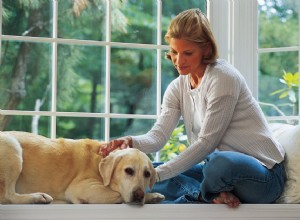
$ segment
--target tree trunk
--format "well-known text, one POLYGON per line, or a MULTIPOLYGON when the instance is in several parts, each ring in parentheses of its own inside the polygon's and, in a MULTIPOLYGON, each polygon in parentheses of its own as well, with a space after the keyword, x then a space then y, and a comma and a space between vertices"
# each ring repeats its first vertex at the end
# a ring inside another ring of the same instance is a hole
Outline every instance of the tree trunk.
MULTIPOLYGON (((97 102, 97 87, 100 82, 100 77, 98 72, 92 74, 92 91, 90 97, 90 112, 96 112, 97 102)), ((87 132, 88 136, 93 137, 94 128, 96 123, 96 122, 95 118, 90 118, 88 119, 87 128, 87 132)))
MULTIPOLYGON (((19 49, 18 56, 17 56, 12 75, 12 82, 11 86, 9 90, 9 97, 7 101, 4 105, 3 109, 8 110, 15 110, 22 100, 26 95, 26 81, 25 81, 27 70, 27 61, 31 47, 30 43, 22 42, 19 49)), ((41 10, 30 10, 30 14, 28 20, 28 30, 32 30, 31 32, 31 36, 38 36, 42 29, 36 28, 41 21, 41 10)), ((10 121, 11 116, 7 115, 0 115, 0 129, 1 131, 5 129, 10 121)))
MULTIPOLYGON (((7 101, 4 105, 4 109, 7 110, 14 110, 25 96, 26 96, 25 79, 27 69, 27 65, 26 61, 28 55, 29 47, 28 43, 21 43, 21 45, 19 51, 14 69, 12 76, 12 82, 9 94, 9 97, 7 101)), ((4 130, 8 123, 9 123, 10 119, 11 116, 5 115, 0 115, 0 130, 4 130)))

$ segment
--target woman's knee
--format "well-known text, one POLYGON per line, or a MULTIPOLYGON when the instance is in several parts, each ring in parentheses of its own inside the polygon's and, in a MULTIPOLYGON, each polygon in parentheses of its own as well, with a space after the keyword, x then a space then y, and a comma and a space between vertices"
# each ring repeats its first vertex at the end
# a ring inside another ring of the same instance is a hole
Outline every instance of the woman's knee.
POLYGON ((230 156, 230 153, 222 152, 215 152, 211 154, 206 158, 204 169, 203 167, 203 170, 204 174, 206 173, 212 174, 216 174, 216 173, 223 176, 224 175, 228 176, 232 171, 234 167, 236 167, 235 163, 234 158, 230 156))

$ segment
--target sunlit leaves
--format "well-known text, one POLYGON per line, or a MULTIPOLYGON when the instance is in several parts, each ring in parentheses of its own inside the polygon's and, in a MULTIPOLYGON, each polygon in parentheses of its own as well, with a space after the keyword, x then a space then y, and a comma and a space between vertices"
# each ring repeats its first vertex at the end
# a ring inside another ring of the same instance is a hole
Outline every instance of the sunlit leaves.
POLYGON ((186 137, 183 133, 184 133, 184 125, 180 125, 173 131, 171 136, 169 140, 165 145, 161 151, 160 150, 161 161, 165 162, 176 157, 179 154, 185 150, 187 142, 186 137))
POLYGON ((284 72, 283 77, 280 81, 281 82, 287 85, 289 87, 287 88, 298 87, 299 85, 299 73, 297 72, 293 74, 294 73, 288 72, 284 72))
POLYGON ((297 101, 297 96, 299 84, 299 73, 297 72, 293 74, 294 73, 288 72, 284 72, 283 76, 279 79, 281 83, 285 85, 285 88, 277 90, 271 93, 270 95, 279 95, 279 99, 283 99, 287 97, 289 98, 289 99, 292 103, 296 103, 297 101))

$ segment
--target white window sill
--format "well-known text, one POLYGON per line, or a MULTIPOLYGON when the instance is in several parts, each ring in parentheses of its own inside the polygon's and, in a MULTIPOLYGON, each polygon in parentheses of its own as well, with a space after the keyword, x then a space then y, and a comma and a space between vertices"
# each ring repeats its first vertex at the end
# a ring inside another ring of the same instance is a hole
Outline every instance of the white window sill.
POLYGON ((88 220, 93 219, 97 220, 106 219, 128 219, 132 220, 137 219, 141 220, 146 219, 160 220, 161 219, 167 220, 174 219, 186 219, 190 220, 197 219, 215 219, 234 219, 236 220, 241 219, 245 220, 256 219, 266 219, 271 220, 278 219, 282 220, 287 219, 300 219, 300 205, 296 204, 269 204, 265 205, 255 204, 240 205, 237 209, 233 209, 229 208, 225 205, 195 204, 181 204, 173 205, 161 204, 138 206, 121 204, 111 205, 107 204, 103 205, 91 205, 93 204, 83 205, 55 204, 49 205, 0 205, 0 219, 3 220, 39 220, 43 219, 50 220, 82 220, 88 220))

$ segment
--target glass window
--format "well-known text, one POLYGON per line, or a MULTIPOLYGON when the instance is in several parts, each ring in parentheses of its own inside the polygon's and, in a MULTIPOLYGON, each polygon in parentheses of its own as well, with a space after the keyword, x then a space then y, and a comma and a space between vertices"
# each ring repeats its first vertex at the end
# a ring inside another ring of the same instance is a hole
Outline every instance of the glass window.
POLYGON ((0 126, 0 130, 13 130, 20 131, 37 133, 41 135, 48 136, 50 136, 51 132, 51 118, 46 116, 41 116, 37 114, 35 115, 30 116, 24 115, 8 115, 5 117, 0 116, 1 122, 0 126))
POLYGON ((299 116, 299 43, 299 22, 298 17, 299 5, 297 0, 282 1, 266 0, 262 0, 258 1, 259 19, 259 57, 259 101, 265 114, 269 119, 278 120, 278 117, 295 117, 299 116))
POLYGON ((72 112, 104 112, 105 102, 105 67, 104 48, 99 46, 75 45, 65 44, 67 45, 58 44, 57 63, 57 111, 72 112))
MULTIPOLYGON (((90 40, 96 40, 100 41, 105 40, 105 26, 106 6, 105 1, 82 1, 66 0, 58 1, 58 37, 63 38, 71 39, 90 40)), ((116 20, 119 21, 121 20, 119 16, 116 16, 116 20)), ((117 2, 116 0, 112 2, 117 2)), ((117 8, 114 10, 118 10, 117 8)))
POLYGON ((111 127, 110 128, 111 137, 114 138, 120 137, 128 135, 137 135, 144 134, 151 129, 152 125, 154 124, 155 120, 151 119, 128 118, 111 118, 110 123, 111 127))
POLYGON ((51 46, 47 43, 35 43, 18 41, 2 41, 2 50, 0 74, 0 109, 11 110, 43 111, 49 111, 51 107, 51 46))
POLYGON ((299 30, 298 19, 298 1, 296 0, 279 1, 273 0, 259 0, 259 42, 260 48, 268 48, 285 47, 298 45, 298 34, 299 30))
POLYGON ((2 16, 2 34, 7 35, 25 36, 38 37, 50 37, 52 34, 52 11, 53 9, 52 4, 52 0, 25 1, 20 1, 2 0, 3 9, 2 16))
POLYGON ((57 137, 72 138, 76 139, 85 138, 87 137, 95 139, 104 140, 104 135, 105 123, 103 118, 85 117, 57 117, 57 137))
MULTIPOLYGON (((167 86, 178 74, 170 61, 165 59, 164 55, 168 48, 163 38, 170 20, 178 13, 189 8, 199 8, 206 14, 206 0, 182 0, 179 5, 177 1, 168 1, 146 0, 142 1, 132 0, 90 1, 58 0, 21 1, 1 0, 2 6, 2 24, 0 49, 1 53, 0 84, 0 130, 20 130, 32 132, 51 137, 80 138, 93 138, 107 141, 111 139, 126 135, 136 135, 143 134, 150 130, 160 112, 161 99, 167 86)), ((173 140, 184 134, 182 125, 173 137, 173 140)), ((164 158, 170 158, 167 151, 163 151, 164 158)), ((153 160, 156 155, 149 155, 153 160)))
POLYGON ((156 50, 130 49, 126 49, 112 48, 111 53, 112 57, 111 68, 111 94, 110 107, 112 113, 135 114, 156 114, 156 67, 155 63, 156 57, 156 50))
POLYGON ((149 0, 143 1, 132 0, 128 2, 128 6, 122 1, 111 1, 112 6, 119 8, 116 10, 111 10, 111 21, 112 25, 111 34, 111 40, 117 42, 132 43, 151 44, 155 44, 157 41, 156 34, 157 36, 157 6, 156 1, 149 0))

